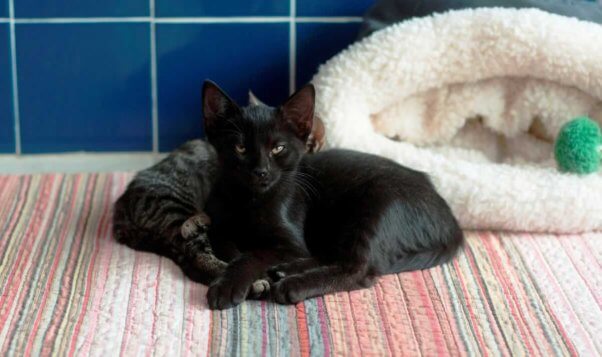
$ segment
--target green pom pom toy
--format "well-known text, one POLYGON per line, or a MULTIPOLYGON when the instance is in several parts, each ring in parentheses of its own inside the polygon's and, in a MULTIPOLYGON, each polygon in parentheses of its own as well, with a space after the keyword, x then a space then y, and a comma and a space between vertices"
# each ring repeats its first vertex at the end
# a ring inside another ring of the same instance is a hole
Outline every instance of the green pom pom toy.
POLYGON ((600 127, 597 122, 587 117, 578 117, 566 123, 561 129, 556 139, 555 148, 555 156, 558 167, 560 171, 580 174, 587 174, 597 172, 600 167, 600 163, 602 155, 602 135, 600 127))

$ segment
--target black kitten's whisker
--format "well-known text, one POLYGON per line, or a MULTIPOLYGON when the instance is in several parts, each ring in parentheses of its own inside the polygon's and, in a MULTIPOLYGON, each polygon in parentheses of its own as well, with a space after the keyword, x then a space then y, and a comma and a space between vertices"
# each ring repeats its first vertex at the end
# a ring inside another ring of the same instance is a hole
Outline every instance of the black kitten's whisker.
POLYGON ((319 185, 319 181, 312 175, 299 171, 295 171, 295 175, 305 181, 315 189, 314 184, 314 183, 319 185))
POLYGON ((312 193, 315 197, 319 198, 320 194, 317 188, 307 179, 303 177, 296 174, 295 175, 294 177, 296 182, 301 186, 299 187, 304 187, 312 193))
POLYGON ((285 178, 286 178, 288 183, 292 183, 301 189, 310 200, 313 197, 319 197, 319 192, 316 188, 311 182, 304 178, 304 175, 310 177, 312 176, 301 173, 297 171, 284 171, 283 173, 285 178))
POLYGON ((295 176, 292 174, 295 173, 290 171, 288 172, 284 172, 283 175, 284 180, 285 178, 285 183, 294 185, 300 189, 305 195, 308 199, 312 198, 311 194, 300 184, 296 181, 295 176))

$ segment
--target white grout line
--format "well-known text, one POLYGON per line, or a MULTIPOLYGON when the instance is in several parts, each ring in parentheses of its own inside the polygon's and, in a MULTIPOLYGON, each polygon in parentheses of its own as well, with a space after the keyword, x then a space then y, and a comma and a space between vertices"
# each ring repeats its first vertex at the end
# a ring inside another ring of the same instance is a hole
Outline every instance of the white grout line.
POLYGON ((14 124, 15 154, 20 155, 21 153, 20 115, 19 104, 18 82, 17 73, 17 65, 16 40, 14 14, 14 0, 9 0, 10 31, 11 64, 12 84, 13 114, 14 124))
POLYGON ((280 23, 289 21, 289 17, 274 16, 272 17, 174 17, 170 17, 156 18, 154 22, 161 23, 280 23))
POLYGON ((296 0, 290 0, 289 7, 290 7, 289 28, 289 94, 291 95, 295 92, 296 88, 296 23, 295 19, 296 13, 296 0))
MULTIPOLYGON (((154 17, 77 17, 51 18, 14 18, 15 24, 62 24, 107 23, 133 23, 144 22, 167 23, 265 23, 278 23, 289 22, 291 16, 269 16, 265 17, 162 17, 158 18, 154 17)), ((308 23, 353 23, 362 21, 362 17, 295 17, 295 22, 308 23)), ((0 18, 0 23, 10 23, 12 18, 0 18)), ((289 0, 294 3, 296 0, 289 0)))
POLYGON ((296 17, 295 21, 303 23, 356 23, 362 21, 362 17, 296 17))
POLYGON ((159 138, 158 115, 158 98, 157 75, 157 61, 156 38, 156 23, 154 22, 155 14, 155 0, 149 0, 149 7, 151 20, 149 24, 150 28, 150 41, 151 75, 151 90, 152 112, 152 149, 154 154, 158 154, 159 150, 159 138))

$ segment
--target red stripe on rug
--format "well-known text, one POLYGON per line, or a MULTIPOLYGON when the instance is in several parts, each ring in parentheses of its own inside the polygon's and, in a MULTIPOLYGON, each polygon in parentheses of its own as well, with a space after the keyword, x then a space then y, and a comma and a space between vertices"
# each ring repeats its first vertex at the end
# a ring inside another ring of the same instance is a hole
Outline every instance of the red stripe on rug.
POLYGON ((321 330, 324 349, 324 354, 328 357, 331 353, 330 338, 330 334, 328 328, 328 319, 326 315, 324 300, 321 296, 317 301, 318 312, 321 330))
POLYGON ((300 349, 300 353, 302 357, 310 357, 310 344, 305 307, 303 303, 300 303, 295 306, 297 319, 297 325, 300 349))

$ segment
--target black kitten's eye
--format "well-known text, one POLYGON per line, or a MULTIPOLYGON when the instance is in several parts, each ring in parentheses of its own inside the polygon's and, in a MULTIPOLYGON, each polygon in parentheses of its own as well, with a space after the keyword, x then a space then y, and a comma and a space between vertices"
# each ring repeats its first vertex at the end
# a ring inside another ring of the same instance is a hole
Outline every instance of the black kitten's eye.
POLYGON ((275 146, 272 150, 272 153, 275 155, 277 155, 283 151, 285 147, 284 145, 279 145, 275 146))
POLYGON ((240 144, 236 144, 235 147, 236 152, 240 154, 244 154, 246 151, 246 149, 244 145, 240 144))

